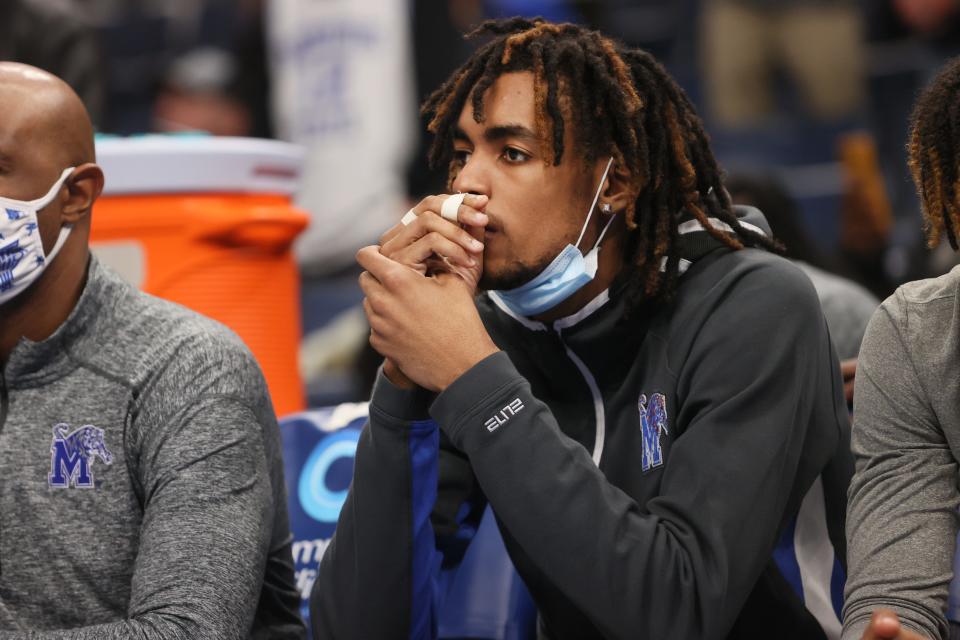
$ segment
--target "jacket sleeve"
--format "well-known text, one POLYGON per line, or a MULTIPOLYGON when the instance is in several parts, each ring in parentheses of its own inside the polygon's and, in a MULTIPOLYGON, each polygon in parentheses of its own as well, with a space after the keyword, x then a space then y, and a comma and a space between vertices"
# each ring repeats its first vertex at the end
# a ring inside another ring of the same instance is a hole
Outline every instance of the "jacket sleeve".
POLYGON ((428 640, 437 636, 439 606, 443 595, 442 556, 438 549, 431 514, 442 531, 466 545, 469 541, 457 524, 460 503, 447 494, 460 492, 462 488, 440 479, 440 487, 446 499, 438 500, 438 467, 443 469, 447 478, 466 463, 440 452, 440 430, 426 412, 430 395, 425 390, 405 391, 394 386, 380 372, 370 406, 370 419, 362 431, 356 454, 353 480, 332 540, 323 557, 311 596, 311 618, 315 640, 384 639, 428 640), (434 511, 438 505, 450 505, 440 517, 434 511))
MULTIPOLYGON (((849 574, 846 591, 844 639, 859 639, 874 609, 882 607, 895 610, 904 626, 933 639, 950 637, 944 614, 953 567, 953 553, 957 532, 957 509, 960 502, 957 485, 958 467, 918 373, 916 357, 903 341, 907 322, 900 307, 902 293, 897 293, 880 308, 870 323, 859 358, 856 377, 854 422, 852 446, 857 468, 851 485, 847 525, 849 574)), ((954 385, 955 381, 942 380, 943 384, 954 385)))
POLYGON ((759 272, 745 275, 701 326, 690 350, 674 363, 681 412, 669 425, 678 432, 664 463, 660 495, 643 505, 606 480, 586 449, 563 434, 549 408, 530 393, 532 389, 503 352, 491 355, 449 386, 433 404, 430 411, 455 445, 467 453, 480 486, 502 524, 538 568, 608 638, 712 639, 724 638, 770 558, 780 530, 840 440, 842 427, 834 420, 812 449, 809 426, 815 403, 827 403, 829 416, 842 406, 839 373, 815 293, 806 278, 791 268, 775 280, 759 272), (507 406, 514 416, 499 427, 487 421, 507 406))
MULTIPOLYGON (((241 345, 210 336, 184 346, 137 400, 126 437, 135 441, 131 448, 138 454, 130 469, 144 508, 126 620, 67 630, 39 631, 1 636, 6 640, 108 640, 134 638, 153 640, 197 638, 232 640, 248 639, 261 594, 276 513, 267 438, 279 438, 276 421, 268 411, 266 386, 254 359, 241 345)), ((279 637, 292 640, 305 637, 303 624, 295 618, 279 637)), ((296 594, 291 590, 290 609, 296 610, 296 594)))

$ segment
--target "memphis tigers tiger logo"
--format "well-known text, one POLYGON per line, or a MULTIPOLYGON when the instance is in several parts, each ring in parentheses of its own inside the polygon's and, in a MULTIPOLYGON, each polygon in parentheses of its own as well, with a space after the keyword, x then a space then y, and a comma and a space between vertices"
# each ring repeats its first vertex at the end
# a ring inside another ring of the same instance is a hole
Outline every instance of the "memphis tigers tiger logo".
POLYGON ((642 471, 646 472, 663 464, 663 456, 661 444, 661 435, 669 432, 666 399, 662 393, 653 393, 648 401, 646 394, 639 395, 638 405, 642 434, 642 471))
POLYGON ((91 488, 95 486, 92 468, 95 458, 99 458, 104 464, 109 465, 113 463, 113 455, 105 444, 104 430, 91 425, 84 425, 70 432, 69 424, 61 423, 54 426, 51 448, 51 467, 47 485, 54 488, 68 488, 72 486, 82 488, 91 488))

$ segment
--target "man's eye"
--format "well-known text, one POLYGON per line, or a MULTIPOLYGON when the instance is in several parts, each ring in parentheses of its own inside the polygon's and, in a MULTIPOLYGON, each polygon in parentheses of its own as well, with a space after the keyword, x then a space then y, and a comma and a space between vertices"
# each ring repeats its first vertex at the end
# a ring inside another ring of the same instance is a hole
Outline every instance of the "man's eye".
POLYGON ((515 148, 508 147, 504 149, 503 156, 508 162, 515 163, 519 163, 528 160, 530 156, 526 153, 515 148))
POLYGON ((454 150, 454 161, 457 165, 461 166, 465 164, 471 158, 472 152, 464 150, 454 150))

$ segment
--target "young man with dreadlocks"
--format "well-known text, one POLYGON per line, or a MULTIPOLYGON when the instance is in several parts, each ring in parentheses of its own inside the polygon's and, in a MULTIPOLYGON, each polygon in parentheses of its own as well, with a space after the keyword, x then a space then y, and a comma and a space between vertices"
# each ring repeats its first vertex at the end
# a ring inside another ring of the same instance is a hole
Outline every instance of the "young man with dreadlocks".
POLYGON ((322 561, 311 605, 316 638, 435 638, 443 597, 439 567, 455 565, 486 504, 492 507, 511 558, 537 604, 541 638, 838 638, 848 433, 839 370, 811 282, 790 263, 764 250, 773 246, 756 210, 743 219, 732 209, 701 124, 687 97, 652 58, 578 26, 515 19, 484 24, 477 33, 493 37, 425 103, 435 138, 433 161, 449 162, 452 196, 428 196, 376 245, 358 252, 372 344, 386 359, 357 451, 354 479, 334 537, 322 561))
MULTIPOLYGON (((857 469, 851 484, 849 512, 850 576, 846 591, 844 640, 892 638, 903 640, 960 638, 960 580, 950 581, 960 563, 955 560, 960 500, 960 385, 960 267, 940 277, 905 284, 883 303, 869 323, 858 361, 852 446, 857 469)), ((960 57, 948 63, 915 102, 907 158, 919 193, 929 246, 936 247, 945 233, 952 248, 957 251, 960 220, 960 64, 960 57)))

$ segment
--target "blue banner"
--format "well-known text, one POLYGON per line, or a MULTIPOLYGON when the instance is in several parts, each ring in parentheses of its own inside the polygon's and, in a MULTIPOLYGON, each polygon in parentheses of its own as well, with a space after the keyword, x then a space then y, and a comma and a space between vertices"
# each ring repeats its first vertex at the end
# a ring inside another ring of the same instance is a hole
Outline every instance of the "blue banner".
POLYGON ((360 432, 367 419, 368 403, 347 404, 290 415, 280 421, 288 496, 288 505, 291 529, 294 538, 293 547, 297 586, 301 594, 301 612, 309 629, 309 595, 316 577, 319 562, 332 536, 352 478, 354 459, 360 432))

